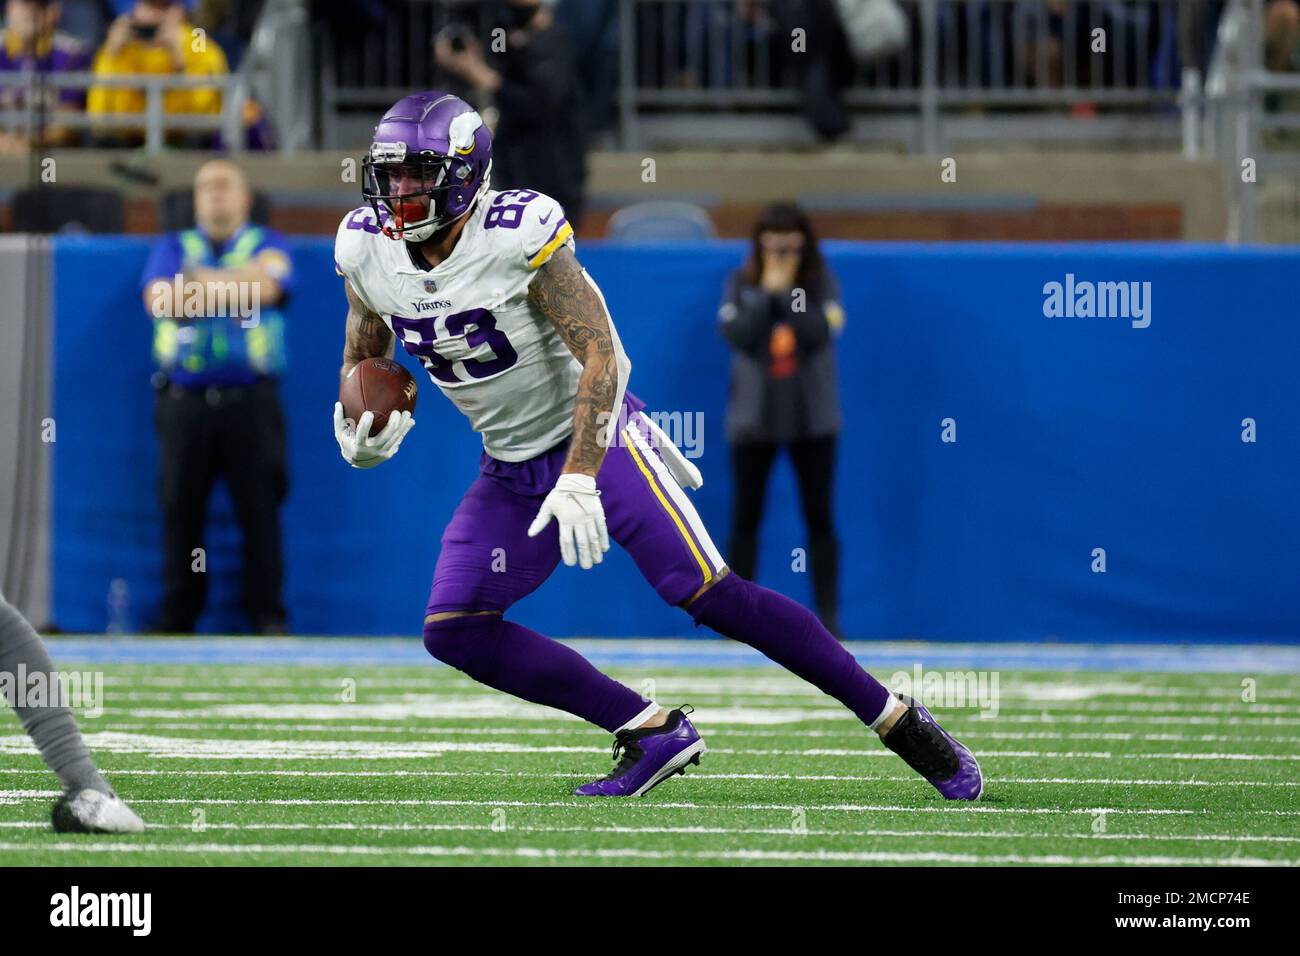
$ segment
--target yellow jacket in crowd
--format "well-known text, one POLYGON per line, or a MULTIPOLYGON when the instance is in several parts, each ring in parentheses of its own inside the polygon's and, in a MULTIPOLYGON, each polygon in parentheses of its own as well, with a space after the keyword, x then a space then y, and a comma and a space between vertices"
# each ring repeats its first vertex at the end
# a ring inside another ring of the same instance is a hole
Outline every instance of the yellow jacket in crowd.
MULTIPOLYGON (((193 76, 228 74, 227 60, 219 45, 201 32, 195 36, 190 23, 182 22, 175 27, 178 32, 174 45, 146 41, 133 36, 115 52, 110 52, 108 43, 99 50, 92 65, 93 72, 101 76, 143 74, 183 74, 193 76)), ((88 95, 87 112, 93 114, 121 112, 144 112, 146 108, 145 90, 122 87, 93 87, 88 95)), ((213 87, 166 91, 163 100, 165 113, 219 113, 221 108, 221 92, 213 87)))

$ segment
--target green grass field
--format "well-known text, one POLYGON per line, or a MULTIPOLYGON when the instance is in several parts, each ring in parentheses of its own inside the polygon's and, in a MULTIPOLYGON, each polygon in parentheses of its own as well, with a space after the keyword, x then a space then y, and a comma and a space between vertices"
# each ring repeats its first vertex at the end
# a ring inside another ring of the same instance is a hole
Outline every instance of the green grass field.
POLYGON ((441 666, 274 665, 105 665, 105 713, 82 723, 103 770, 151 827, 143 837, 58 837, 47 826, 56 785, 7 707, 0 715, 0 864, 104 865, 719 864, 1284 864, 1300 863, 1300 675, 1260 675, 1253 704, 1244 702, 1239 674, 999 670, 999 713, 989 720, 973 709, 937 708, 937 716, 978 754, 988 781, 979 804, 947 804, 836 703, 778 668, 624 666, 610 671, 635 688, 652 679, 657 700, 691 704, 710 749, 702 764, 639 800, 580 800, 570 790, 609 769, 609 736, 565 715, 507 699, 441 666))

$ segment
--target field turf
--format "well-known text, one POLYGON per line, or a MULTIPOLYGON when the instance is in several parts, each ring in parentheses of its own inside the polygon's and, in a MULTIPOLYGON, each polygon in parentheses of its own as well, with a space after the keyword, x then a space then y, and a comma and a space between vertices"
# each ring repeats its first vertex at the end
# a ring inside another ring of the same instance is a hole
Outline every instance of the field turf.
MULTIPOLYGON (((0 864, 133 865, 703 864, 708 865, 911 864, 1293 865, 1300 861, 1300 683, 1292 651, 1282 667, 1252 669, 1253 651, 1230 651, 1213 672, 1195 671, 1199 657, 1169 649, 1154 670, 1117 670, 1115 653, 1073 649, 1056 669, 1009 646, 998 669, 997 716, 981 717, 978 707, 935 707, 938 718, 977 753, 988 781, 979 804, 946 804, 838 704, 785 672, 721 642, 587 642, 582 646, 613 675, 669 704, 690 703, 710 749, 700 766, 638 800, 585 800, 571 796, 572 787, 608 771, 610 736, 561 713, 513 701, 424 658, 419 642, 309 641, 219 642, 210 654, 197 642, 99 641, 50 642, 62 669, 104 673, 104 714, 81 722, 102 769, 151 827, 140 837, 72 837, 53 834, 47 823, 56 785, 8 708, 0 712, 0 864), (1243 680, 1254 689, 1254 702, 1243 701, 1243 680)), ((882 679, 917 662, 996 663, 998 648, 983 646, 969 662, 957 651, 862 644, 853 649, 882 679)))

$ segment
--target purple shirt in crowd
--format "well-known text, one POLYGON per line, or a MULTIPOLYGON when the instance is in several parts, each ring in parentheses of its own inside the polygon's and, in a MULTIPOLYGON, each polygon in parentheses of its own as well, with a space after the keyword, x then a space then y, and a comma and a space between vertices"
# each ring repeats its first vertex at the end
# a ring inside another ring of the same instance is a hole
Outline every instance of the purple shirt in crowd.
MULTIPOLYGON (((28 71, 39 73, 76 72, 90 71, 90 56, 78 40, 66 34, 57 32, 51 37, 38 44, 36 53, 22 52, 16 36, 6 30, 0 38, 0 72, 13 73, 28 71)), ((85 90, 49 90, 46 94, 46 109, 53 109, 57 103, 66 107, 85 108, 85 90)), ((25 91, 0 86, 0 109, 20 109, 25 107, 25 91)))

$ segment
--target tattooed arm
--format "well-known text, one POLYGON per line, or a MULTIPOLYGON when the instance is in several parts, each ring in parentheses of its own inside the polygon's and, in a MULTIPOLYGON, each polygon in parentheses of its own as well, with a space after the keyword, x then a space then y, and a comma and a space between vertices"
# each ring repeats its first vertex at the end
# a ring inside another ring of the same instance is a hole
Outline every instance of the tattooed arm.
POLYGON ((612 426, 616 402, 620 401, 631 367, 618 339, 601 296, 569 248, 561 246, 539 270, 529 286, 529 298, 555 325, 565 343, 583 368, 576 393, 573 435, 563 472, 596 476, 606 452, 605 430, 612 426))
POLYGON ((345 341, 340 379, 345 378, 350 370, 366 358, 375 357, 392 357, 394 338, 380 316, 369 308, 356 292, 349 281, 345 280, 345 290, 349 308, 346 321, 345 341))

